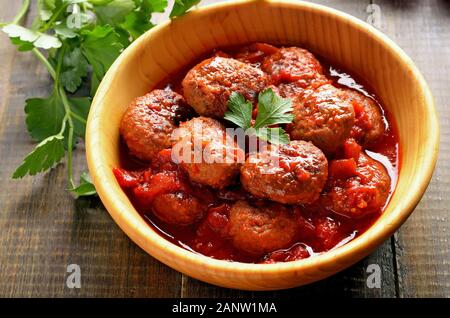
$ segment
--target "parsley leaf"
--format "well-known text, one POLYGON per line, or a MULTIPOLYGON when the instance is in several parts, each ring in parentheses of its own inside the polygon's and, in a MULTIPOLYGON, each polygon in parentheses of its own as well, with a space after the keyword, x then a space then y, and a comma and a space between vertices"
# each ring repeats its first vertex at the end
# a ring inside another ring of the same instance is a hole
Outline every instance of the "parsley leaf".
POLYGON ((150 16, 142 12, 134 11, 126 16, 124 22, 119 25, 130 34, 133 39, 137 38, 148 30, 154 26, 150 21, 150 16))
POLYGON ((38 10, 41 21, 48 21, 51 17, 56 7, 56 0, 38 0, 38 10))
POLYGON ((290 113, 292 110, 292 105, 291 100, 287 98, 283 98, 274 93, 272 89, 270 88, 259 93, 258 100, 258 115, 257 115, 254 127, 257 128, 268 126, 276 124, 282 124, 291 123, 293 119, 293 115, 290 113))
MULTIPOLYGON (((51 136, 59 134, 63 123, 65 113, 61 98, 55 91, 49 98, 33 98, 26 101, 25 111, 26 115, 26 123, 28 131, 31 137, 37 141, 41 141, 51 136)), ((84 138, 86 122, 91 102, 90 98, 84 97, 72 98, 68 99, 71 111, 74 118, 74 139, 78 137, 84 138)), ((64 136, 69 135, 65 131, 64 136)))
POLYGON ((31 137, 37 141, 41 141, 51 136, 59 133, 64 117, 64 110, 61 99, 57 93, 55 92, 48 98, 34 98, 26 100, 25 110, 26 116, 26 123, 28 131, 31 137))
POLYGON ((91 89, 91 95, 94 95, 102 78, 123 49, 123 46, 120 42, 119 35, 115 32, 113 27, 107 25, 103 26, 97 26, 92 30, 85 30, 81 32, 84 38, 81 46, 83 54, 91 65, 93 71, 91 89))
POLYGON ((77 197, 84 196, 89 196, 94 195, 96 194, 96 190, 93 184, 90 175, 86 172, 82 172, 80 179, 80 185, 74 188, 68 190, 77 196, 77 197))
POLYGON ((8 24, 1 29, 11 38, 17 38, 24 42, 28 42, 34 45, 34 47, 46 49, 57 48, 61 47, 62 43, 57 37, 36 31, 28 29, 24 27, 14 24, 8 24))
POLYGON ((17 49, 21 52, 29 51, 33 49, 34 47, 34 45, 32 43, 25 41, 20 40, 20 38, 10 38, 11 41, 13 45, 17 46, 17 49))
POLYGON ((122 22, 127 15, 135 8, 135 2, 132 0, 113 0, 104 5, 98 6, 95 9, 96 14, 101 23, 105 24, 109 24, 113 25, 122 22))
POLYGON ((236 92, 233 92, 230 96, 228 103, 229 111, 226 112, 224 118, 225 119, 232 122, 245 130, 251 127, 252 114, 252 110, 253 106, 249 101, 246 101, 243 95, 236 92))
POLYGON ((263 140, 267 141, 273 144, 285 144, 289 143, 290 139, 289 136, 283 129, 279 127, 274 127, 276 128, 261 128, 255 129, 255 135, 259 138, 263 140))
POLYGON ((186 13, 186 11, 190 9, 192 7, 200 2, 200 0, 175 0, 174 5, 170 14, 171 19, 172 18, 175 17, 180 16, 186 13))
POLYGON ((136 4, 136 6, 140 8, 142 12, 149 13, 156 12, 163 13, 168 4, 168 0, 134 0, 136 4))
POLYGON ((280 127, 268 127, 273 125, 290 123, 293 120, 291 100, 286 98, 283 98, 274 93, 272 89, 270 88, 265 90, 258 95, 258 113, 253 127, 251 127, 252 115, 252 104, 245 100, 244 96, 239 93, 233 92, 230 96, 228 103, 229 110, 225 113, 224 119, 232 122, 245 130, 248 135, 255 135, 259 138, 274 144, 285 144, 289 142, 289 135, 280 127))
POLYGON ((88 68, 88 63, 86 59, 83 55, 80 48, 76 47, 73 50, 65 54, 62 65, 63 69, 60 75, 60 83, 64 86, 66 90, 72 93, 75 92, 82 82, 82 79, 87 76, 88 68))
POLYGON ((23 162, 15 171, 12 176, 14 179, 21 178, 28 174, 30 175, 34 175, 38 173, 49 169, 63 158, 65 153, 63 141, 64 137, 60 135, 55 135, 47 138, 37 145, 33 151, 27 155, 23 162))

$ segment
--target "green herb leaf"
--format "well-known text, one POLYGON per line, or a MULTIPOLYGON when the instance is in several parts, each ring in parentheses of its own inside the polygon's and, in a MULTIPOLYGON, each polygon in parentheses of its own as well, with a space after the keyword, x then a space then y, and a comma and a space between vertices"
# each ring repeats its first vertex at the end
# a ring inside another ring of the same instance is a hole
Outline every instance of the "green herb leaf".
POLYGON ((170 14, 170 18, 181 16, 186 13, 189 9, 200 2, 200 0, 175 0, 173 8, 170 14))
POLYGON ((53 12, 56 8, 56 0, 38 0, 38 10, 41 21, 48 21, 51 17, 53 13, 53 12))
POLYGON ((126 16, 124 22, 119 25, 130 34, 133 39, 137 38, 148 30, 154 26, 150 21, 150 16, 142 12, 134 11, 126 16))
POLYGON ((35 47, 44 49, 59 48, 62 44, 60 40, 56 37, 43 33, 28 29, 24 27, 14 24, 8 24, 1 29, 11 38, 17 38, 24 42, 32 43, 35 47))
POLYGON ((294 116, 290 113, 292 110, 292 105, 291 100, 287 98, 283 98, 274 93, 272 89, 270 88, 259 93, 258 99, 258 114, 256 118, 254 128, 259 128, 272 125, 279 124, 283 124, 292 122, 294 116))
POLYGON ((12 177, 16 179, 21 178, 28 174, 29 175, 34 175, 38 173, 49 169, 57 163, 63 158, 65 153, 63 141, 64 137, 59 135, 55 135, 47 138, 37 145, 33 151, 27 155, 22 164, 17 168, 12 177))
POLYGON ((135 2, 132 0, 114 0, 109 2, 105 5, 95 7, 95 12, 97 16, 101 23, 114 25, 119 23, 123 21, 128 14, 135 9, 135 2))
POLYGON ((89 196, 94 195, 96 194, 96 190, 93 184, 90 176, 87 172, 83 172, 80 178, 80 185, 74 188, 68 190, 79 197, 82 196, 89 196))
POLYGON ((248 135, 254 135, 263 140, 276 144, 285 144, 289 142, 289 135, 280 127, 276 127, 270 128, 271 125, 289 123, 293 121, 293 115, 289 113, 292 109, 291 100, 282 98, 274 93, 272 89, 269 88, 259 94, 258 99, 258 114, 253 127, 251 127, 252 115, 252 105, 249 101, 245 100, 244 96, 236 92, 231 93, 228 103, 228 110, 223 118, 229 121, 244 129, 248 135))
POLYGON ((276 127, 274 128, 261 128, 255 129, 255 135, 259 138, 266 141, 270 142, 270 143, 279 145, 280 144, 285 144, 289 143, 290 139, 288 134, 280 127, 276 127))
POLYGON ((136 4, 136 7, 139 7, 141 11, 146 13, 159 12, 161 13, 164 12, 168 4, 168 0, 134 0, 136 4))
POLYGON ((64 56, 62 65, 63 69, 60 76, 60 81, 67 91, 71 92, 71 93, 75 92, 82 82, 82 79, 87 76, 88 68, 88 63, 86 59, 83 55, 81 49, 76 47, 71 51, 64 56))
POLYGON ((253 106, 249 101, 245 100, 245 98, 241 93, 233 92, 230 96, 228 103, 228 108, 230 110, 226 112, 224 118, 225 119, 232 122, 245 130, 251 127, 252 114, 252 110, 253 106))
POLYGON ((78 36, 78 33, 73 29, 68 27, 66 23, 60 23, 54 27, 55 33, 63 39, 69 39, 74 38, 78 36))
POLYGON ((28 131, 31 137, 37 141, 41 141, 51 136, 56 135, 60 132, 64 115, 64 110, 62 102, 58 94, 55 92, 48 98, 34 98, 26 100, 25 110, 26 116, 26 123, 28 131))
POLYGON ((111 26, 106 25, 104 26, 97 26, 92 30, 86 30, 82 31, 83 39, 81 46, 83 54, 92 66, 93 73, 91 87, 91 95, 94 95, 103 76, 118 56, 123 48, 123 46, 120 42, 120 37, 111 26))
POLYGON ((31 50, 35 47, 34 46, 32 43, 25 41, 23 41, 18 38, 10 38, 11 41, 13 45, 17 46, 17 49, 22 52, 31 50))

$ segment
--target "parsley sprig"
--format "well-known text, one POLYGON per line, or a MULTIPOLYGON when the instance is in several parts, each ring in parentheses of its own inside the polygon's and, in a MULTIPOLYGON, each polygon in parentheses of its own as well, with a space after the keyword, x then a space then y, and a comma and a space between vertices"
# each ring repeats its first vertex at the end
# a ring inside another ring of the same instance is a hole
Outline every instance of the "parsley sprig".
MULTIPOLYGON (((25 107, 27 129, 31 137, 38 142, 33 151, 28 154, 13 174, 12 178, 20 178, 46 171, 56 165, 67 155, 68 189, 77 196, 95 195, 95 190, 87 173, 81 174, 79 186, 75 184, 72 166, 73 152, 78 140, 84 138, 87 117, 92 97, 95 93, 101 80, 108 69, 124 48, 143 33, 154 26, 151 19, 153 13, 164 12, 168 4, 168 0, 37 0, 38 14, 30 28, 20 24, 30 8, 30 0, 24 0, 18 13, 11 23, 1 23, 2 30, 10 37, 12 43, 22 52, 31 52, 46 68, 53 80, 53 88, 50 96, 43 98, 31 98, 26 100, 25 107), (82 94, 87 90, 82 87, 89 88, 89 94, 82 94)), ((170 14, 171 18, 182 15, 200 0, 176 0, 170 14)))
POLYGON ((291 123, 293 119, 293 115, 291 114, 292 108, 291 100, 287 98, 283 98, 279 96, 270 88, 259 93, 258 98, 258 110, 256 118, 252 127, 252 113, 253 107, 251 102, 247 101, 242 94, 235 92, 231 93, 228 103, 229 110, 225 113, 224 119, 232 122, 246 131, 250 135, 255 135, 259 138, 274 144, 285 144, 289 142, 289 135, 280 127, 269 127, 274 125, 291 123))

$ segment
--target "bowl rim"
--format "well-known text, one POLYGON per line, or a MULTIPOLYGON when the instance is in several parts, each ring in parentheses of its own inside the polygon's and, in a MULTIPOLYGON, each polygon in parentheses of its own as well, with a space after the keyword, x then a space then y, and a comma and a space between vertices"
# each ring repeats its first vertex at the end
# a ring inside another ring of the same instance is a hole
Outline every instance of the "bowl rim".
MULTIPOLYGON (((422 197, 432 176, 437 159, 439 143, 439 122, 431 92, 424 78, 409 56, 386 35, 372 26, 349 14, 326 6, 307 2, 294 2, 282 0, 264 0, 265 4, 315 11, 325 15, 331 15, 354 28, 358 28, 366 33, 375 41, 381 44, 383 48, 392 52, 403 62, 413 76, 419 82, 425 102, 427 118, 431 126, 437 128, 429 132, 427 141, 424 146, 429 156, 423 160, 422 169, 418 172, 420 182, 411 185, 408 201, 394 208, 383 223, 388 223, 389 227, 383 227, 377 222, 361 235, 344 245, 321 254, 297 261, 269 264, 260 264, 236 262, 215 259, 183 248, 167 240, 150 227, 139 214, 121 210, 121 201, 109 185, 114 182, 118 185, 116 180, 110 180, 104 170, 110 169, 107 165, 97 164, 105 158, 97 146, 100 142, 97 132, 100 128, 98 121, 103 109, 102 104, 103 97, 107 94, 109 85, 122 62, 146 39, 173 23, 169 20, 158 25, 148 31, 126 48, 109 69, 101 83, 93 100, 87 123, 86 138, 86 150, 88 165, 97 192, 110 215, 123 231, 137 244, 148 253, 162 262, 170 266, 166 261, 155 255, 150 250, 155 248, 162 249, 173 257, 182 258, 187 262, 197 265, 206 265, 217 273, 227 271, 239 272, 245 274, 280 274, 290 272, 299 272, 311 267, 318 267, 338 261, 349 266, 367 255, 396 231, 412 212, 422 197)), ((231 7, 237 8, 241 5, 246 5, 250 2, 259 2, 259 0, 234 0, 207 5, 188 12, 189 16, 211 14, 209 13, 231 7)), ((183 273, 183 268, 177 269, 183 273)))

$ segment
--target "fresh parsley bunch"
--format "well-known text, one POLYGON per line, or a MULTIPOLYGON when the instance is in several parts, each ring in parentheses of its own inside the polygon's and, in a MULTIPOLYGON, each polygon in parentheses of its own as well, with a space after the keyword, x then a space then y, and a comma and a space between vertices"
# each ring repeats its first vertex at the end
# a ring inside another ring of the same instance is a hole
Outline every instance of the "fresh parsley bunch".
MULTIPOLYGON (((12 43, 22 52, 31 51, 45 66, 54 82, 51 94, 45 98, 32 98, 27 100, 25 107, 27 129, 31 137, 38 142, 33 151, 27 155, 23 162, 13 174, 13 178, 20 178, 46 171, 62 160, 67 153, 67 169, 69 190, 78 196, 95 195, 95 190, 87 173, 82 173, 79 186, 75 184, 72 168, 73 150, 78 139, 84 139, 87 117, 91 101, 105 73, 124 48, 143 33, 154 26, 150 20, 153 13, 164 12, 168 4, 168 0, 37 0, 38 16, 29 28, 20 25, 30 6, 30 0, 24 0, 21 9, 11 23, 1 25, 3 30, 10 38, 12 43), (79 89, 84 84, 91 88, 89 96, 82 96, 79 89)), ((176 0, 169 17, 180 16, 201 0, 176 0)))
POLYGON ((274 125, 291 123, 293 120, 291 99, 278 96, 271 88, 269 88, 259 93, 258 98, 258 104, 257 115, 252 126, 252 117, 253 107, 251 102, 247 101, 242 94, 235 92, 232 93, 228 101, 228 110, 225 114, 224 118, 242 128, 250 135, 254 135, 259 138, 274 144, 285 144, 289 143, 289 135, 280 127, 273 127, 274 125))

